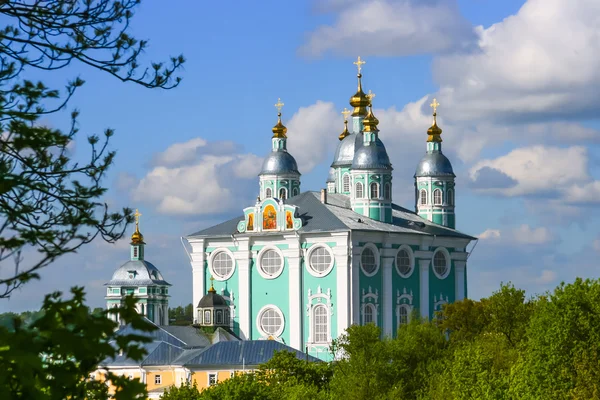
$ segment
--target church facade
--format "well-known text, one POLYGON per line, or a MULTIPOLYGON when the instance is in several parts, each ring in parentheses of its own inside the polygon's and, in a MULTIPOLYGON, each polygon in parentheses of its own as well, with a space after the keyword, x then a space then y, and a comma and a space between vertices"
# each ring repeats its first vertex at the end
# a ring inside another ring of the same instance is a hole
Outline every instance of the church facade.
POLYGON ((230 327, 240 338, 249 340, 274 339, 323 359, 329 359, 329 344, 351 325, 373 323, 381 327, 383 335, 395 337, 397 329, 414 315, 431 318, 443 305, 466 297, 468 244, 476 238, 456 231, 454 173, 450 162, 442 152, 441 130, 436 121, 437 101, 432 104, 434 122, 427 132, 426 152, 415 172, 415 210, 408 210, 392 202, 393 169, 378 129, 378 121, 372 110, 373 97, 363 92, 361 66, 365 63, 358 58, 358 90, 349 100, 353 109, 350 121, 346 120, 324 189, 319 192, 301 192, 299 167, 287 146, 287 130, 281 120, 281 102, 277 103, 279 119, 273 130, 271 151, 265 159, 259 176, 258 197, 255 203, 242 207, 243 215, 188 236, 193 280, 193 303, 196 308, 214 278, 214 289, 226 300, 229 307, 230 327))

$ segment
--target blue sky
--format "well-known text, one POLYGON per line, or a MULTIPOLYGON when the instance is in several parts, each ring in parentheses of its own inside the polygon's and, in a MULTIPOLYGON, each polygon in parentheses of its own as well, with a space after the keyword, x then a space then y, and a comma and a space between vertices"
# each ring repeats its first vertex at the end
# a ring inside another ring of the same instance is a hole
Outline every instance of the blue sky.
MULTIPOLYGON (((468 263, 469 296, 476 298, 487 296, 508 280, 534 295, 578 276, 599 276, 600 236, 600 128, 597 95, 600 88, 600 47, 598 43, 600 4, 595 0, 541 0, 515 1, 479 0, 381 0, 377 1, 329 0, 316 2, 171 2, 169 9, 149 1, 141 5, 134 20, 133 34, 151 41, 145 60, 158 60, 182 53, 187 57, 181 85, 172 91, 149 90, 123 83, 77 64, 53 74, 31 75, 58 87, 77 74, 87 81, 70 104, 81 110, 81 133, 74 146, 74 158, 83 160, 90 154, 84 136, 113 127, 117 132, 110 146, 119 153, 107 179, 107 201, 113 206, 139 208, 142 213, 141 227, 147 242, 146 258, 158 266, 173 285, 171 305, 191 303, 191 269, 179 237, 237 215, 255 198, 258 188, 257 172, 262 158, 270 149, 271 128, 276 122, 275 102, 282 97, 284 123, 288 126, 289 148, 298 161, 304 190, 322 189, 343 122, 340 112, 356 89, 354 60, 359 55, 367 61, 363 68, 365 88, 377 93, 374 104, 384 142, 394 166, 394 199, 400 206, 413 207, 413 170, 424 151, 432 98, 437 97, 445 150, 457 173, 457 228, 480 238, 468 263)), ((0 311, 38 308, 44 293, 85 284, 91 306, 103 306, 104 286, 114 270, 128 259, 128 239, 112 246, 99 241, 43 270, 41 281, 31 283, 0 304, 0 311)), ((67 112, 43 122, 66 129, 67 112)))

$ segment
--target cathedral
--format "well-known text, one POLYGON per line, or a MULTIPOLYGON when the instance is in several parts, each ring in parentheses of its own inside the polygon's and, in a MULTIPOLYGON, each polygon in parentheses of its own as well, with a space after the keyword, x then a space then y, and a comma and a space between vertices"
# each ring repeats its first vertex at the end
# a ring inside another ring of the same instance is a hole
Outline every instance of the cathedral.
MULTIPOLYGON (((187 236, 191 258, 195 324, 203 321, 204 304, 200 301, 210 291, 225 300, 229 329, 243 340, 269 339, 278 341, 322 359, 329 359, 328 345, 352 324, 377 324, 386 336, 395 336, 397 329, 414 315, 429 318, 446 303, 466 298, 468 245, 475 238, 455 230, 455 176, 451 163, 442 151, 442 130, 436 122, 438 102, 433 100, 433 123, 426 133, 426 150, 414 173, 415 210, 410 210, 393 203, 393 169, 376 118, 372 111, 373 96, 363 92, 361 68, 364 63, 359 57, 355 64, 358 68, 358 90, 349 100, 353 111, 344 111, 344 125, 324 188, 320 192, 302 191, 300 170, 287 144, 287 129, 282 122, 281 101, 277 102, 278 120, 272 131, 272 146, 263 163, 259 176, 258 196, 254 204, 240 205, 240 216, 187 236)), ((143 259, 143 239, 134 244, 132 239, 131 261, 119 269, 108 286, 107 302, 111 299, 110 290, 119 290, 120 283, 134 272, 147 282, 147 289, 167 294, 169 285, 143 259)), ((161 308, 161 297, 156 297, 157 303, 145 306, 144 312, 160 320, 166 311, 161 308)))

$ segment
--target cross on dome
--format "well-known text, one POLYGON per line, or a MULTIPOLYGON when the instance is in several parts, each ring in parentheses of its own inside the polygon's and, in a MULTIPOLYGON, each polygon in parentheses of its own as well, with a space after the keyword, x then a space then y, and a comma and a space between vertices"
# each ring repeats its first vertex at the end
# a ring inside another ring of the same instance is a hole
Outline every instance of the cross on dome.
POLYGON ((352 63, 357 66, 358 71, 359 75, 361 73, 362 65, 363 65, 367 62, 360 59, 362 58, 359 55, 356 61, 352 63))
POLYGON ((370 89, 368 93, 366 96, 369 100, 371 102, 374 97, 376 97, 376 94, 372 93, 372 92, 370 89))
POLYGON ((349 110, 345 107, 343 111, 340 113, 344 116, 344 120, 347 120, 349 114, 351 114, 351 111, 349 110))
POLYGON ((437 107, 441 104, 438 103, 436 98, 434 98, 432 103, 430 104, 430 107, 434 108, 433 109, 434 115, 437 111, 437 107))
POLYGON ((284 105, 284 103, 282 103, 280 98, 278 98, 278 102, 274 105, 276 107, 278 111, 278 113, 281 113, 281 110, 284 105))

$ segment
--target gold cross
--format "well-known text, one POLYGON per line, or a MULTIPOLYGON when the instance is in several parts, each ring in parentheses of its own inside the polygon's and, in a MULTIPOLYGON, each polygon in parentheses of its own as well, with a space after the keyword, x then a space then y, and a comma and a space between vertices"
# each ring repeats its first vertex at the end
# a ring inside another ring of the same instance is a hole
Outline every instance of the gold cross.
POLYGON ((211 287, 213 283, 213 282, 215 279, 211 274, 210 280, 211 282, 211 287))
POLYGON ((372 93, 372 92, 370 89, 368 93, 366 96, 369 100, 371 102, 374 97, 376 97, 376 94, 372 93))
POLYGON ((278 98, 278 102, 275 105, 275 106, 277 109, 280 114, 282 108, 284 105, 284 103, 282 103, 280 98, 278 98))
POLYGON ((348 116, 351 112, 352 111, 350 111, 345 107, 343 111, 340 113, 343 114, 344 118, 344 120, 347 120, 348 116))
POLYGON ((139 217, 143 215, 140 213, 139 212, 137 208, 135 214, 134 212, 135 222, 137 226, 139 223, 139 217))
POLYGON ((437 108, 440 104, 436 101, 438 100, 434 98, 432 104, 431 102, 430 107, 432 107, 435 114, 437 112, 437 108))
POLYGON ((362 60, 361 59, 359 55, 356 62, 353 62, 354 65, 357 65, 359 75, 361 73, 362 65, 364 65, 366 62, 362 60))

